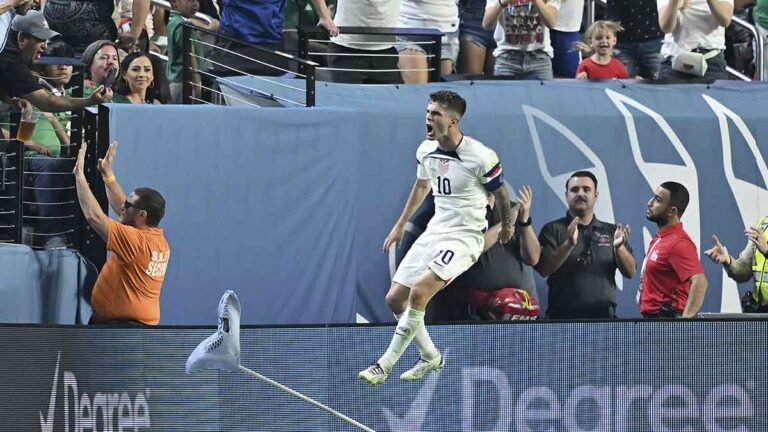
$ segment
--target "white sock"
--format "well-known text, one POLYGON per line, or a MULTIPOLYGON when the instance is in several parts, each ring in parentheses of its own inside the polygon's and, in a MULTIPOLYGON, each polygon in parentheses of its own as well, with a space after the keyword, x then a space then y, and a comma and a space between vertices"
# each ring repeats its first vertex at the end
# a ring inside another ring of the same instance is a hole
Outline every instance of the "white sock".
MULTIPOLYGON (((425 360, 431 360, 439 356, 440 353, 433 343, 427 331, 426 326, 422 326, 421 330, 417 332, 413 340, 420 352, 421 357, 425 360)), ((394 315, 399 321, 404 314, 404 313, 394 315)))
POLYGON ((424 322, 424 312, 413 309, 408 307, 398 322, 391 342, 386 352, 378 361, 379 365, 387 372, 391 370, 404 352, 417 333, 423 328, 424 322))

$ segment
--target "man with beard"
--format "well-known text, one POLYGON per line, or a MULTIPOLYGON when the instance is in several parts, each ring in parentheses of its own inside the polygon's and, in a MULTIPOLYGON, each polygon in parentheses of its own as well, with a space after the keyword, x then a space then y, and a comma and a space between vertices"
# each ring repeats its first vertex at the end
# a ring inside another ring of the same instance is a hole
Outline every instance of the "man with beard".
POLYGON ((160 317, 160 293, 169 260, 170 249, 162 230, 158 225, 165 212, 165 200, 159 192, 149 188, 137 188, 126 197, 113 172, 112 163, 118 146, 115 141, 109 148, 105 158, 98 161, 97 167, 103 178, 110 206, 121 217, 119 222, 108 217, 103 211, 90 189, 84 173, 85 143, 81 145, 74 171, 79 202, 86 220, 105 242, 110 254, 98 277, 91 298, 93 313, 90 323, 130 323, 142 325, 158 325, 160 317))
POLYGON ((628 243, 631 227, 608 223, 598 220, 593 213, 598 196, 596 176, 588 171, 577 171, 567 180, 565 194, 568 207, 565 217, 548 223, 542 228, 539 238, 542 250, 540 259, 536 269, 547 281, 549 288, 547 317, 553 319, 612 318, 616 316, 616 290, 615 275, 617 268, 624 277, 632 279, 636 270, 636 262, 631 248, 628 243))
POLYGON ((701 308, 708 283, 699 258, 696 246, 684 230, 683 224, 680 220, 689 202, 689 193, 683 185, 675 182, 664 182, 656 189, 653 196, 647 203, 647 219, 657 224, 658 231, 650 243, 643 267, 640 287, 640 311, 645 318, 690 318, 695 316, 701 308))

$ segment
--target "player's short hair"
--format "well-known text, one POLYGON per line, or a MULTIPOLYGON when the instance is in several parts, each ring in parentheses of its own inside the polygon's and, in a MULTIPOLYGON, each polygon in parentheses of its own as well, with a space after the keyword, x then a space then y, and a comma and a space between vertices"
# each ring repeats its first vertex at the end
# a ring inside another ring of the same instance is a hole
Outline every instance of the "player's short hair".
POLYGON ((430 101, 441 105, 462 117, 466 111, 466 102, 460 95, 455 92, 446 90, 441 90, 436 92, 430 93, 430 101))
POLYGON ((568 185, 570 181, 570 179, 580 177, 585 177, 590 178, 593 182, 596 191, 597 189, 598 182, 596 177, 592 172, 584 170, 581 171, 577 171, 572 174, 566 181, 565 188, 566 186, 566 192, 568 189, 568 185))
POLYGON ((165 211, 165 200, 159 192, 153 189, 145 187, 141 187, 134 190, 134 192, 138 198, 136 203, 138 208, 144 209, 147 213, 147 217, 146 224, 151 227, 157 227, 164 215, 165 211))
POLYGON ((690 199, 688 190, 685 186, 679 183, 670 181, 661 184, 660 186, 670 192, 670 198, 668 207, 677 207, 679 217, 681 217, 686 209, 690 199))

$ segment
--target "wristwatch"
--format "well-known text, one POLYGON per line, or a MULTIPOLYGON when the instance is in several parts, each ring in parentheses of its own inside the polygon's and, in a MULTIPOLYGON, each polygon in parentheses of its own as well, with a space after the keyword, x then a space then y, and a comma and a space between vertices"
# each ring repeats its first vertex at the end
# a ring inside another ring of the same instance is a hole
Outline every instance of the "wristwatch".
POLYGON ((517 227, 526 227, 531 225, 532 223, 532 218, 529 216, 527 220, 524 222, 517 221, 516 224, 517 227))

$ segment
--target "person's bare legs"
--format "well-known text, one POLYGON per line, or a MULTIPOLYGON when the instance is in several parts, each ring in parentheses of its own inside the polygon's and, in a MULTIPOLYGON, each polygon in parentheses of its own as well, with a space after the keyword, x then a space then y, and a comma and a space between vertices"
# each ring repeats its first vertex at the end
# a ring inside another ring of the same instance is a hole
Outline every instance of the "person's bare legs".
POLYGON ((462 40, 460 43, 459 62, 459 74, 479 75, 483 74, 486 63, 486 49, 481 47, 472 41, 468 40, 462 40))
POLYGON ((429 78, 427 57, 423 52, 411 49, 406 49, 399 52, 399 66, 404 83, 408 84, 427 83, 429 78))

